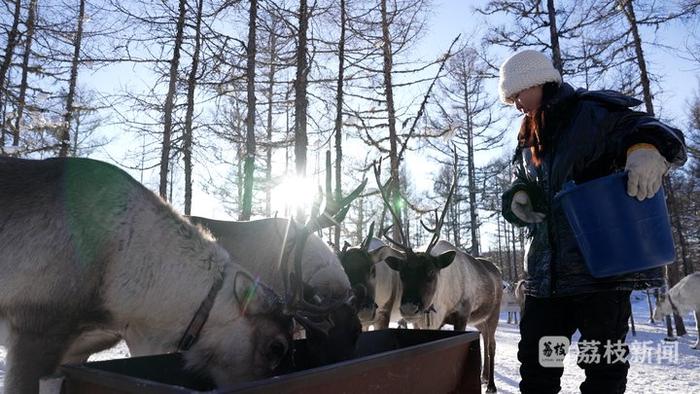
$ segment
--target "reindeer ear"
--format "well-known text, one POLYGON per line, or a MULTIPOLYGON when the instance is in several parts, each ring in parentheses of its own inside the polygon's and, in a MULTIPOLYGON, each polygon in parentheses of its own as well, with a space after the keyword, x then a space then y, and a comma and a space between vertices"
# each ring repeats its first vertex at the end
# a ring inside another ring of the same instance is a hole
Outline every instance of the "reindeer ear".
POLYGON ((274 308, 274 301, 276 297, 273 291, 268 288, 244 271, 238 271, 235 276, 234 281, 234 294, 242 314, 256 315, 270 313, 274 308))
POLYGON ((404 261, 401 259, 393 256, 389 256, 384 260, 388 266, 392 269, 396 271, 400 271, 401 265, 402 267, 404 261))
POLYGON ((443 269, 450 265, 454 260, 456 253, 455 251, 448 251, 443 253, 438 256, 437 257, 435 261, 435 266, 439 269, 443 269))

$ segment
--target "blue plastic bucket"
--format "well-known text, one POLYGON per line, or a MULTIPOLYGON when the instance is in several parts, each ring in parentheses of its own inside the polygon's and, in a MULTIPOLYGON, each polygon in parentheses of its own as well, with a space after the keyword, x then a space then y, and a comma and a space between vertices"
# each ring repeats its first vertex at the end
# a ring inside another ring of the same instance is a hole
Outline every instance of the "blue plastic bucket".
POLYGON ((617 173, 577 185, 572 182, 567 182, 555 198, 562 206, 592 276, 599 278, 641 271, 670 264, 675 260, 675 252, 663 188, 658 191, 654 197, 640 201, 627 195, 626 189, 627 179, 626 173, 617 173))

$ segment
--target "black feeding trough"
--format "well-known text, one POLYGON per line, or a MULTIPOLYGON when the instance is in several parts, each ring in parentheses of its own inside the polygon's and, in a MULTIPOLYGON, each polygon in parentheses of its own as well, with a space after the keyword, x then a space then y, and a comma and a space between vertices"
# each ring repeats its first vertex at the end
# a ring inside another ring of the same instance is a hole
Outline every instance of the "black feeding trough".
POLYGON ((324 393, 480 393, 480 353, 478 332, 389 329, 362 333, 359 339, 356 358, 344 362, 308 369, 304 367, 305 344, 303 340, 295 341, 295 367, 278 376, 216 388, 210 382, 185 371, 179 354, 171 354, 96 362, 60 367, 64 379, 62 393, 73 394, 170 393, 324 393))

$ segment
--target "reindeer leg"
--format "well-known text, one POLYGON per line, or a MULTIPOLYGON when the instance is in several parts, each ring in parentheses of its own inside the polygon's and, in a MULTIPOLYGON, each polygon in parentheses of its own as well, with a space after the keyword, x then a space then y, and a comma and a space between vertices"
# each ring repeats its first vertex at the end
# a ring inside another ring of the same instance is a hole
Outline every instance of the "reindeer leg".
POLYGON ((484 353, 482 375, 482 384, 487 383, 486 393, 493 393, 497 392, 495 384, 494 368, 495 364, 495 350, 496 346, 495 337, 495 332, 498 322, 498 314, 494 314, 493 316, 489 317, 487 321, 478 325, 477 328, 481 331, 484 345, 484 353))
POLYGON ((376 313, 376 317, 374 323, 373 323, 375 330, 386 329, 389 327, 390 319, 390 310, 388 311, 385 309, 377 309, 376 313))
POLYGON ((52 374, 58 366, 71 339, 69 335, 56 333, 21 332, 13 330, 10 334, 8 350, 8 368, 5 383, 5 393, 39 393, 39 379, 44 376, 52 374))
POLYGON ((90 355, 110 348, 116 345, 121 339, 121 337, 115 333, 106 331, 98 331, 85 332, 76 338, 65 353, 60 364, 66 364, 83 363, 87 361, 90 355))
POLYGON ((494 371, 495 367, 495 351, 496 347, 495 334, 495 326, 493 332, 489 336, 489 344, 488 348, 489 354, 489 376, 486 393, 493 393, 497 392, 495 384, 495 375, 494 371))
POLYGON ((695 345, 694 344, 693 349, 700 350, 700 310, 695 310, 694 312, 696 323, 696 329, 697 337, 695 345))

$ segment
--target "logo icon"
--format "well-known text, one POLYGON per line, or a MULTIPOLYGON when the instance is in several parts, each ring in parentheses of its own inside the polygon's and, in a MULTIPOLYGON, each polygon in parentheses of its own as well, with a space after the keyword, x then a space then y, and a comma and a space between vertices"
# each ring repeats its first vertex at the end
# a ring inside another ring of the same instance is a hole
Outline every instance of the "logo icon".
POLYGON ((545 336, 539 339, 539 351, 538 358, 541 366, 547 368, 563 368, 564 359, 570 346, 570 341, 567 337, 561 336, 545 336))

